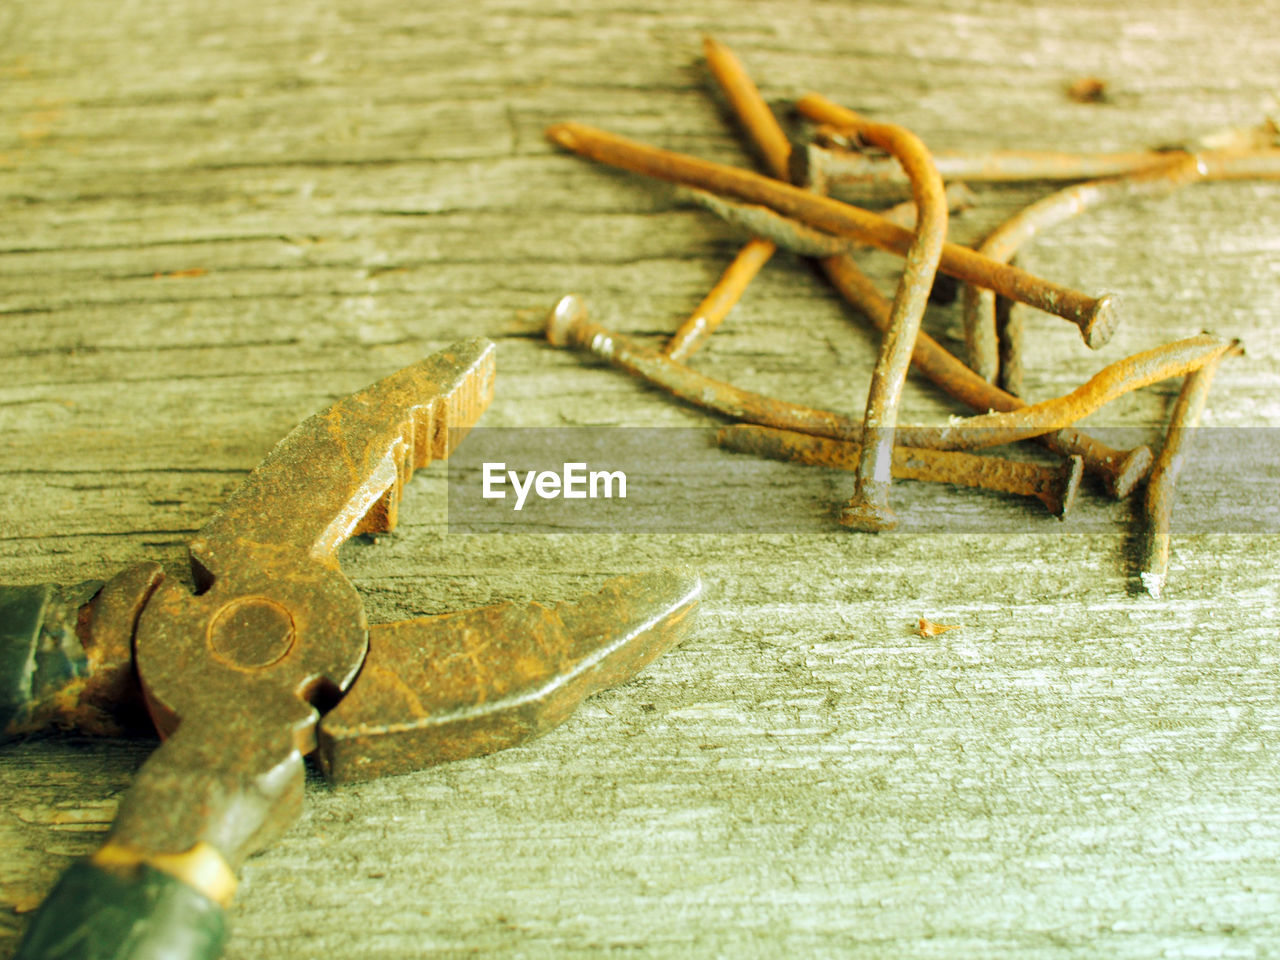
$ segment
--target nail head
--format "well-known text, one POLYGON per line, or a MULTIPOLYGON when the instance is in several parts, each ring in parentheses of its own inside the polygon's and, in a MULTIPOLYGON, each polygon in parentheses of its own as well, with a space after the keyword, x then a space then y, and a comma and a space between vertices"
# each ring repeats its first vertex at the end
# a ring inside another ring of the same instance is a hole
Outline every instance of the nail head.
POLYGON ((585 303, 578 295, 568 294, 559 300, 549 314, 545 330, 547 339, 555 347, 566 347, 571 344, 573 331, 586 320, 587 312, 585 303))
POLYGON ((1097 299, 1085 325, 1080 328, 1086 344, 1092 349, 1097 349, 1106 344, 1117 330, 1120 320, 1119 296, 1115 294, 1105 294, 1097 299))

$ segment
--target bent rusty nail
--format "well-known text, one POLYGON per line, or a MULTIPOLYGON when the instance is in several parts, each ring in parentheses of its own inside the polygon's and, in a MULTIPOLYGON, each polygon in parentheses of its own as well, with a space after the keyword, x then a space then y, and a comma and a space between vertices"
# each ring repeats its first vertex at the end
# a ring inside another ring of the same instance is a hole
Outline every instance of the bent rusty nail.
MULTIPOLYGON (((862 422, 846 415, 771 398, 710 378, 589 319, 584 302, 572 293, 561 298, 548 316, 546 331, 548 342, 557 347, 570 347, 590 353, 690 403, 738 420, 842 440, 862 441, 862 422)), ((1030 438, 1057 431, 1129 391, 1163 379, 1191 372, 1230 346, 1228 342, 1205 334, 1149 350, 1109 365, 1084 384, 1069 394, 1009 412, 955 419, 946 426, 899 426, 896 441, 908 446, 936 449, 976 449, 1030 438)))
MULTIPOLYGON (((548 138, 568 150, 602 163, 672 182, 730 196, 751 203, 762 204, 817 229, 866 242, 903 256, 913 243, 913 233, 872 213, 752 172, 656 148, 582 124, 561 122, 547 129, 548 138)), ((1010 299, 1047 311, 1077 324, 1088 337, 1117 323, 1117 298, 1110 294, 1096 298, 1031 275, 1008 264, 996 263, 965 247, 949 243, 943 245, 940 270, 963 281, 989 286, 1010 299)))
MULTIPOLYGON (((819 258, 848 254, 866 249, 870 244, 821 232, 777 213, 765 206, 736 202, 706 191, 688 188, 677 188, 680 196, 718 216, 727 223, 753 235, 770 240, 777 246, 799 255, 819 258)), ((973 207, 976 197, 966 185, 957 182, 946 186, 945 195, 948 211, 952 213, 973 207)), ((906 229, 914 229, 917 217, 915 201, 907 200, 883 211, 881 215, 906 229)))
MULTIPOLYGON (((895 446, 892 467, 895 478, 960 485, 1037 498, 1055 516, 1064 519, 1074 502, 1083 470, 1082 458, 1074 455, 1055 467, 957 451, 944 451, 895 446)), ((721 428, 717 434, 717 444, 722 448, 769 458, 845 470, 855 470, 863 449, 859 443, 830 439, 778 428, 740 424, 721 428)))
MULTIPOLYGON (((962 181, 954 181, 945 185, 944 193, 949 213, 956 213, 972 208, 978 204, 978 196, 962 181)), ((916 227, 918 220, 918 210, 913 200, 904 200, 881 212, 881 216, 905 229, 912 230, 916 227)), ((859 248, 868 248, 871 244, 858 244, 859 248)))
POLYGON ((863 446, 855 476, 855 491, 840 514, 841 524, 868 531, 890 530, 898 524, 887 498, 891 480, 897 410, 912 355, 946 237, 948 214, 943 183, 922 140, 900 125, 869 121, 850 111, 832 106, 836 118, 855 134, 895 156, 908 175, 919 218, 895 294, 873 373, 864 415, 863 446))
MULTIPOLYGON (((879 146, 858 124, 857 115, 817 94, 810 93, 803 96, 797 103, 797 109, 806 116, 836 124, 879 146)), ((1114 333, 1119 321, 1118 310, 1104 310, 1100 312, 1083 311, 1069 315, 1059 313, 1077 326, 1085 343, 1091 348, 1096 349, 1104 345, 1114 333)), ((975 286, 988 286, 980 280, 975 286)), ((1002 261, 994 261, 1008 263, 1009 257, 1002 261)), ((977 254, 983 255, 980 249, 977 254)))
MULTIPOLYGON (((1036 236, 1051 227, 1102 204, 1130 198, 1163 196, 1205 178, 1210 170, 1196 155, 1179 154, 1161 166, 1145 169, 1135 174, 1074 185, 1038 201, 1023 209, 991 233, 977 249, 981 254, 995 260, 1010 262, 1021 248, 1036 236)), ((964 326, 969 365, 984 379, 993 380, 998 372, 1000 359, 996 325, 996 296, 990 290, 967 285, 964 300, 964 326)), ((1010 343, 1004 349, 1020 367, 1020 343, 1010 343)), ((1006 390, 1011 386, 1006 378, 1006 390)), ((1019 324, 1011 330, 1020 330, 1019 324)))
POLYGON ((733 419, 797 430, 801 432, 844 439, 861 439, 861 422, 829 411, 810 408, 747 391, 714 379, 590 320, 585 303, 576 295, 570 294, 561 298, 549 314, 545 332, 548 342, 557 347, 577 349, 591 354, 649 383, 662 388, 682 400, 733 419))
MULTIPOLYGON (((728 46, 709 36, 704 36, 704 51, 708 66, 751 142, 759 152, 769 173, 783 182, 792 183, 801 182, 791 175, 791 161, 797 153, 742 62, 728 46)), ((881 213, 882 217, 907 230, 913 230, 917 221, 916 203, 908 199, 881 213)), ((948 207, 952 213, 976 204, 976 196, 961 182, 946 187, 948 207)), ((788 220, 795 229, 794 237, 813 236, 820 247, 834 237, 788 220)), ((753 209, 770 209, 753 205, 740 205, 718 198, 724 206, 709 208, 726 219, 733 208, 743 206, 753 209)), ((706 202, 703 198, 716 196, 701 190, 702 197, 694 197, 699 202, 706 202)), ((854 248, 873 246, 868 242, 855 241, 854 248)), ((901 174, 901 168, 896 159, 890 161, 901 174)))
POLYGON ((1193 372, 1232 348, 1232 342, 1202 334, 1137 353, 1104 367, 1084 384, 1069 393, 1006 413, 991 413, 958 420, 943 428, 935 441, 917 442, 913 433, 912 445, 930 446, 940 449, 970 449, 1013 442, 1062 429, 1080 420, 1124 394, 1159 381, 1193 372))
POLYGON ((722 322, 741 297, 745 289, 776 250, 776 245, 768 239, 753 238, 740 250, 713 288, 684 323, 675 332, 661 351, 674 360, 683 360, 697 350, 722 322))
MULTIPOLYGON (((897 157, 908 175, 919 221, 905 254, 905 261, 877 358, 865 407, 862 441, 853 494, 840 512, 839 523, 869 532, 894 529, 898 522, 888 500, 894 456, 894 436, 898 405, 916 339, 946 240, 948 212, 943 184, 923 143, 913 133, 897 125, 870 122, 852 114, 842 117, 864 137, 897 157)), ((774 177, 786 178, 789 168, 790 146, 777 121, 742 64, 728 48, 708 38, 705 44, 709 64, 753 142, 759 147, 774 177)))
POLYGON ((1222 358, 1229 353, 1239 353, 1238 341, 1227 351, 1210 361, 1186 378, 1172 412, 1163 448, 1154 463, 1148 479, 1144 502, 1144 526, 1141 540, 1139 578, 1141 586, 1154 598, 1159 599, 1167 579, 1170 550, 1170 526, 1175 484, 1184 464, 1191 436, 1200 421, 1212 381, 1222 358))
MULTIPOLYGON (((1165 165, 1172 158, 1190 155, 1186 150, 1144 150, 1112 153, 1073 153, 1044 151, 938 152, 933 155, 940 174, 947 179, 962 179, 974 183, 1008 183, 1042 181, 1087 180, 1129 175, 1165 165)), ((812 144, 794 152, 793 165, 832 185, 859 184, 874 186, 906 186, 906 179, 892 158, 812 144)), ((1280 149, 1198 151, 1205 162, 1220 168, 1218 179, 1280 179, 1280 149)))

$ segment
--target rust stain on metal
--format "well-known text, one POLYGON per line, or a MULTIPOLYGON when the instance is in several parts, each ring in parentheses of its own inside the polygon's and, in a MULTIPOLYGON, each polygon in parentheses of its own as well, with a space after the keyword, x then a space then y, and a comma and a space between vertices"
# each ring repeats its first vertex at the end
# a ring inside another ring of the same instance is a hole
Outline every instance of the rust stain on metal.
POLYGON ((518 744, 559 724, 588 696, 632 676, 684 636, 698 598, 699 580, 688 572, 616 577, 590 598, 554 606, 514 603, 371 628, 369 659, 359 685, 321 721, 319 757, 327 776, 342 783, 410 771, 432 764, 489 753, 518 744), (406 709, 405 698, 410 690, 414 695, 406 709))

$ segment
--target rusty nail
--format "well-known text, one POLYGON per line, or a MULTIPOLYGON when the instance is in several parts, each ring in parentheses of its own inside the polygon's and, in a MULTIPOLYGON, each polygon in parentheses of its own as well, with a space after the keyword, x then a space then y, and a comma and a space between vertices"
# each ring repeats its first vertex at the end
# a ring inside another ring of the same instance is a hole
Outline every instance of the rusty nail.
MULTIPOLYGON (((945 185, 944 193, 949 213, 956 213, 974 207, 978 201, 976 194, 963 182, 957 181, 945 185)), ((915 202, 911 200, 904 200, 883 211, 880 215, 906 229, 913 230, 918 222, 918 212, 915 202)), ((870 246, 861 243, 861 247, 870 246)))
POLYGON ((841 524, 868 531, 891 530, 897 522, 887 498, 891 480, 897 410, 915 342, 946 237, 948 216, 943 184, 922 141, 900 125, 872 122, 842 109, 838 119, 861 137, 896 156, 908 174, 919 217, 914 239, 907 253, 872 377, 864 417, 863 446, 855 476, 855 491, 841 513, 841 524))
MULTIPOLYGON (((1171 158, 1189 155, 1185 150, 1144 150, 1112 153, 1076 153, 1037 151, 1008 151, 974 152, 941 151, 934 154, 935 163, 944 179, 960 179, 975 183, 1087 180, 1129 175, 1167 164, 1171 158)), ((793 165, 806 172, 809 178, 826 180, 830 185, 857 184, 872 186, 906 186, 905 176, 892 158, 812 144, 794 152, 793 165)), ((1199 153, 1205 162, 1217 170, 1217 179, 1274 179, 1280 177, 1280 149, 1210 150, 1199 153)))
MULTIPOLYGON (((862 422, 832 411, 807 407, 747 391, 706 376, 589 319, 584 302, 572 293, 560 299, 549 315, 545 334, 552 345, 584 350, 691 403, 736 419, 835 439, 862 441, 862 422)), ((1230 343, 1204 334, 1149 350, 1106 366, 1082 386, 1068 394, 1008 412, 955 419, 946 426, 898 426, 897 441, 908 446, 936 449, 974 449, 1027 439, 1058 430, 1132 390, 1163 379, 1190 373, 1230 347, 1230 343)))
POLYGON ((739 252, 713 288, 690 316, 678 329, 661 351, 674 360, 683 360, 697 350, 722 322, 739 299, 747 286, 776 250, 776 245, 768 239, 753 238, 739 252))
MULTIPOLYGON (((910 248, 915 234, 873 213, 748 171, 656 148, 578 123, 559 123, 547 129, 546 135, 560 146, 596 161, 661 179, 730 196, 751 203, 762 204, 817 229, 863 241, 904 256, 910 248)), ((1063 317, 1078 325, 1087 338, 1116 324, 1118 306, 1113 294, 1096 298, 1033 276, 1008 264, 997 263, 965 247, 947 243, 943 246, 939 270, 963 281, 988 286, 1011 299, 1063 317)))
POLYGON ((995 412, 957 420, 941 429, 941 435, 934 442, 910 440, 911 445, 929 446, 939 449, 970 449, 1012 442, 1062 429, 1082 419, 1121 395, 1162 380, 1190 373, 1232 348, 1231 342, 1202 334, 1140 352, 1104 367, 1084 384, 1069 393, 1010 412, 995 412))
MULTIPOLYGON (((770 240, 777 246, 799 255, 820 258, 847 254, 866 249, 869 244, 821 232, 777 213, 765 206, 736 202, 703 190, 680 188, 680 195, 718 216, 727 223, 753 235, 770 240)), ((973 206, 976 199, 971 190, 961 182, 946 185, 945 196, 948 212, 957 212, 973 206)), ((906 229, 914 229, 917 217, 915 201, 907 200, 883 211, 881 215, 906 229)))
POLYGON ((1211 384, 1221 359, 1229 353, 1240 352, 1237 341, 1226 351, 1186 377, 1172 412, 1163 448, 1154 463, 1148 480, 1144 503, 1144 526, 1141 543, 1139 579, 1142 587, 1154 598, 1159 598, 1167 579, 1170 545, 1170 526, 1175 484, 1183 466, 1190 437, 1200 420, 1211 384))
MULTIPOLYGON (((714 332, 750 282, 776 250, 776 244, 769 237, 763 236, 749 241, 726 270, 716 285, 691 316, 676 332, 662 351, 675 360, 681 360, 692 354, 714 332)), ((709 36, 704 36, 704 49, 707 60, 735 110, 749 126, 762 123, 759 112, 771 117, 767 106, 740 89, 735 77, 745 75, 730 49, 709 36)), ((790 148, 785 136, 775 124, 775 129, 767 131, 761 148, 767 163, 773 166, 780 155, 784 172, 790 148)))
POLYGON ((770 175, 787 182, 791 145, 742 63, 728 46, 709 36, 704 36, 704 52, 708 66, 721 89, 727 98, 734 113, 745 129, 751 142, 758 148, 770 175))
MULTIPOLYGON (((1208 168, 1194 155, 1178 154, 1160 166, 1145 169, 1135 174, 1078 184, 1057 192, 1026 207, 995 230, 977 249, 983 256, 1009 263, 1025 244, 1047 229, 1101 204, 1134 197, 1163 196, 1207 176, 1208 168)), ((992 380, 998 372, 999 362, 995 293, 979 287, 967 286, 965 295, 964 318, 965 340, 970 365, 983 379, 992 380)), ((1005 349, 1020 370, 1020 343, 1010 343, 1005 349)), ((1018 337, 1022 325, 1014 325, 1012 336, 1018 337)))
MULTIPOLYGON (((996 348, 996 373, 1000 387, 1013 395, 1021 397, 1025 392, 1024 384, 1025 374, 1023 345, 1025 340, 1025 318, 1022 312, 1013 310, 1010 302, 1002 298, 993 298, 992 311, 994 331, 990 333, 985 331, 979 336, 993 336, 996 348)), ((975 326, 982 327, 987 323, 980 314, 975 326)), ((977 356, 977 352, 970 350, 970 358, 977 356)), ((975 371, 982 373, 989 371, 980 371, 975 365, 975 371)), ((965 287, 967 291, 979 288, 965 287)))
MULTIPOLYGON (((954 484, 1037 498, 1055 517, 1064 518, 1073 505, 1083 471, 1081 458, 1074 455, 1055 467, 955 451, 943 451, 896 446, 893 453, 892 470, 896 478, 954 484)), ((854 470, 862 455, 862 445, 783 429, 749 425, 734 425, 721 428, 717 434, 717 444, 723 448, 769 458, 845 470, 854 470)))
POLYGON ((734 419, 794 429, 807 433, 851 439, 860 438, 861 424, 850 418, 824 410, 818 410, 757 394, 708 377, 663 354, 640 345, 627 337, 590 320, 585 303, 578 296, 570 294, 561 298, 550 313, 546 328, 547 339, 554 346, 575 348, 592 354, 629 373, 666 390, 678 398, 734 419))

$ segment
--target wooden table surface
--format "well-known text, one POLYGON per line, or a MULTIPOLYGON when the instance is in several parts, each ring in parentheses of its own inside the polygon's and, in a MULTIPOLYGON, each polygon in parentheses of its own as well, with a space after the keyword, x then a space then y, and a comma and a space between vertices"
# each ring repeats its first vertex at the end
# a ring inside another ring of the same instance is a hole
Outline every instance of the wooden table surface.
MULTIPOLYGON (((1245 0, 1080 3, 617 0, 446 3, 44 0, 0 6, 0 371, 0 581, 77 581, 153 558, 182 575, 186 542, 290 426, 337 397, 464 336, 497 340, 499 377, 487 427, 711 427, 721 421, 539 337, 545 311, 569 290, 585 295, 600 320, 657 346, 708 290, 743 238, 661 185, 593 166, 548 144, 544 127, 571 118, 726 163, 753 164, 705 73, 700 36, 711 32, 735 48, 779 113, 807 89, 916 130, 933 149, 1118 150, 1179 143, 1275 114, 1280 46, 1273 5, 1245 0), (1106 81, 1104 103, 1076 103, 1064 91, 1084 76, 1106 81)), ((302 820, 244 868, 228 957, 588 956, 1264 957, 1280 944, 1276 529, 1211 524, 1175 539, 1170 584, 1161 601, 1131 592, 1139 511, 1086 483, 1076 515, 1063 523, 1002 496, 908 482, 893 488, 905 533, 851 534, 830 522, 850 480, 827 473, 788 500, 798 466, 746 471, 741 458, 721 453, 727 499, 740 475, 777 487, 780 522, 753 532, 451 533, 442 471, 413 480, 397 533, 347 547, 343 563, 377 622, 514 598, 568 599, 617 573, 688 562, 706 584, 701 620, 688 640, 629 684, 594 698, 551 735, 504 753, 345 788, 311 775, 302 820), (915 636, 917 617, 962 626, 932 639, 915 636)), ((1092 354, 1062 322, 1030 312, 1029 397, 1066 393, 1108 361, 1202 330, 1243 339, 1248 355, 1222 366, 1204 419, 1265 448, 1280 419, 1280 196, 1274 183, 1232 181, 1100 210, 1049 232, 1019 262, 1063 284, 1123 295, 1126 320, 1112 343, 1092 354)), ((97 846, 151 743, 49 738, 0 750, 0 956, 10 956, 29 911, 70 861, 97 846)), ((804 260, 779 253, 693 366, 743 386, 860 415, 877 341, 804 260)), ((1123 398, 1091 419, 1157 444, 1179 384, 1171 381, 1123 398)), ((954 218, 952 238, 970 244, 1051 186, 977 187, 978 206, 954 218)), ((1183 474, 1181 502, 1211 506, 1237 496, 1236 463, 1198 460, 1183 474)), ((912 375, 903 399, 903 422, 940 423, 964 409, 912 375)), ((959 306, 931 307, 924 327, 954 348, 959 306)), ((874 253, 863 265, 890 294, 898 262, 874 253)), ((1275 507, 1272 471, 1245 498, 1275 507)))

